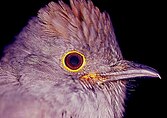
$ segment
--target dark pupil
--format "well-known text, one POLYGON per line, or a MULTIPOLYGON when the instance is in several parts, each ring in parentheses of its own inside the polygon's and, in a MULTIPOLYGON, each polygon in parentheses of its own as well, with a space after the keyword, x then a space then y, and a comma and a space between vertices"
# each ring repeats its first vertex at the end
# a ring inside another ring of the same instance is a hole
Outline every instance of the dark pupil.
POLYGON ((72 67, 73 66, 78 66, 79 62, 79 58, 76 56, 71 56, 69 60, 69 61, 72 67))

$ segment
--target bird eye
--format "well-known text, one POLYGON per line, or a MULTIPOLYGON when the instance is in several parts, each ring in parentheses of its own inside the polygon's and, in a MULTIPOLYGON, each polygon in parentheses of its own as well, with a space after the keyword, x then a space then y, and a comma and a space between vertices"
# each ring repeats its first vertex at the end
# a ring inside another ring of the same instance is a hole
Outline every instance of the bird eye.
POLYGON ((82 69, 85 63, 85 56, 79 52, 77 51, 70 51, 68 52, 64 55, 62 59, 62 63, 65 69, 66 69, 71 72, 77 72, 82 69))

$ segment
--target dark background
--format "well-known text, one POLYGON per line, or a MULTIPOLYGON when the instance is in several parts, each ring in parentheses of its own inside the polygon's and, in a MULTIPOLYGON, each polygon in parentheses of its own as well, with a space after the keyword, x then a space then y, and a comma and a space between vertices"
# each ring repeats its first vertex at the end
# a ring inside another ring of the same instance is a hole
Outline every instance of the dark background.
MULTIPOLYGON (((94 4, 99 7, 101 11, 106 11, 110 14, 115 31, 117 39, 125 59, 130 60, 150 66, 158 70, 162 78, 161 80, 157 78, 149 78, 145 79, 139 78, 136 84, 135 91, 130 90, 130 95, 126 103, 126 109, 125 118, 145 118, 152 117, 163 118, 167 117, 166 112, 167 99, 166 95, 167 85, 166 79, 167 79, 166 65, 166 61, 165 57, 167 53, 166 43, 165 41, 167 38, 165 35, 166 30, 165 21, 165 3, 158 1, 132 0, 93 0, 94 4)), ((12 1, 1 0, 0 5, 0 51, 2 57, 2 51, 5 46, 13 42, 13 37, 18 34, 21 30, 27 23, 29 19, 37 14, 38 9, 46 5, 50 0, 29 0, 23 1, 16 0, 12 1)), ((63 0, 67 3, 69 3, 68 0, 63 0)))

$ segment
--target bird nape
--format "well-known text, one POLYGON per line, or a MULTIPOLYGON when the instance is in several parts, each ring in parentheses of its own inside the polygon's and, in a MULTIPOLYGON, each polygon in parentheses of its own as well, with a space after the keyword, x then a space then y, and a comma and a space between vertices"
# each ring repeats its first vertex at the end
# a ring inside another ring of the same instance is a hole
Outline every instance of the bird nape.
POLYGON ((16 38, 15 42, 7 47, 4 51, 4 55, 1 59, 0 64, 0 117, 7 118, 122 118, 124 111, 124 101, 126 97, 126 85, 131 78, 140 77, 160 77, 157 71, 150 67, 125 60, 122 55, 116 39, 110 18, 106 12, 102 12, 89 0, 88 1, 82 0, 70 0, 70 6, 61 1, 57 3, 51 2, 45 7, 40 9, 37 16, 30 19, 27 26, 25 26, 21 32, 14 38, 16 38))

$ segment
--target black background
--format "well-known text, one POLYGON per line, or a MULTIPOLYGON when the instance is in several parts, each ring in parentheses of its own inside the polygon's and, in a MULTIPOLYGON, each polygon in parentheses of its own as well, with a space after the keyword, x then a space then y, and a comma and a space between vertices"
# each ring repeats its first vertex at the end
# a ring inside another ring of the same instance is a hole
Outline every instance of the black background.
MULTIPOLYGON (((152 117, 163 118, 167 117, 166 112, 167 99, 166 94, 167 87, 166 82, 167 77, 166 74, 166 61, 165 57, 167 53, 166 43, 165 41, 167 38, 165 35, 166 30, 165 19, 165 4, 160 1, 130 0, 93 0, 94 4, 99 7, 101 11, 106 11, 110 14, 117 39, 125 59, 148 65, 158 70, 160 74, 162 79, 154 78, 141 79, 137 81, 137 85, 134 91, 131 90, 131 94, 126 103, 126 109, 125 118, 147 118, 152 117)), ((27 0, 23 1, 15 0, 11 1, 1 0, 0 5, 0 51, 2 56, 2 51, 5 46, 13 42, 13 37, 18 34, 21 30, 27 23, 29 19, 37 14, 38 9, 46 5, 50 0, 27 0)), ((65 0, 66 3, 69 3, 68 0, 65 0)))

